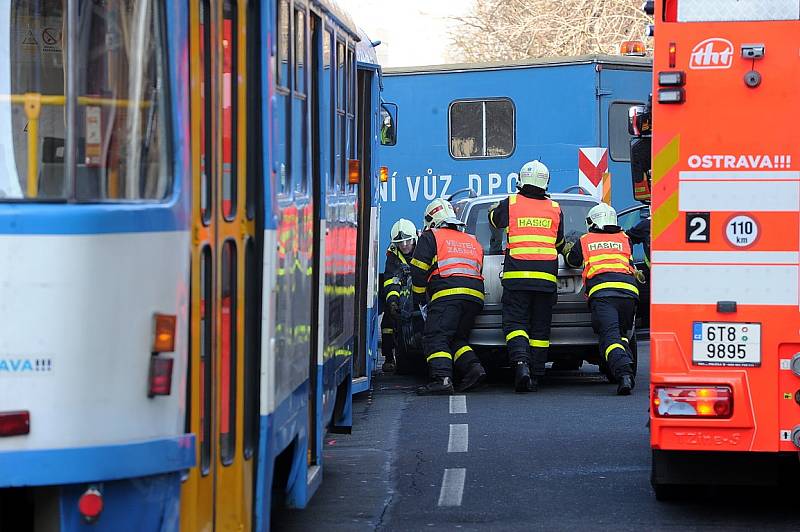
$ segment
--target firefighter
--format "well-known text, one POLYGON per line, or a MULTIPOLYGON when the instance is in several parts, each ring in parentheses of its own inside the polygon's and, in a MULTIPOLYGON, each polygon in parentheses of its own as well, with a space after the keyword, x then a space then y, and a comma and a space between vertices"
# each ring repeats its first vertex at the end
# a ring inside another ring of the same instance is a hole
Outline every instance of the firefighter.
POLYGON ((430 383, 416 390, 419 395, 448 395, 454 393, 454 376, 458 383, 457 391, 461 392, 476 388, 485 378, 486 372, 467 341, 475 319, 482 309, 484 297, 484 286, 482 273, 483 249, 475 237, 463 231, 463 224, 456 216, 450 203, 443 199, 439 198, 432 201, 425 210, 425 229, 420 236, 411 262, 412 288, 415 303, 423 307, 427 304, 425 326, 423 334, 423 345, 429 369, 430 383))
POLYGON ((489 211, 489 221, 496 229, 506 228, 508 240, 504 261, 502 307, 503 331, 505 335, 511 365, 515 372, 514 383, 516 392, 537 391, 539 378, 544 374, 549 349, 552 309, 557 300, 558 253, 564 246, 563 216, 558 203, 550 199, 546 192, 549 184, 549 170, 542 162, 536 160, 525 163, 519 174, 518 193, 511 195, 489 211))
POLYGON ((626 336, 633 326, 638 299, 637 279, 642 279, 641 273, 633 267, 632 246, 628 236, 619 228, 615 209, 602 202, 590 210, 586 219, 589 232, 581 236, 578 244, 571 242, 564 247, 564 254, 567 264, 576 268, 583 266, 583 282, 592 315, 592 325, 600 340, 600 349, 611 373, 618 383, 617 395, 629 395, 634 387, 633 358, 626 336))
POLYGON ((417 240, 417 229, 412 221, 401 218, 392 227, 390 232, 391 243, 386 253, 382 298, 385 304, 381 325, 382 339, 382 352, 385 358, 382 368, 384 372, 391 372, 395 371, 394 340, 397 320, 400 315, 400 293, 402 288, 400 277, 404 267, 408 268, 417 240))

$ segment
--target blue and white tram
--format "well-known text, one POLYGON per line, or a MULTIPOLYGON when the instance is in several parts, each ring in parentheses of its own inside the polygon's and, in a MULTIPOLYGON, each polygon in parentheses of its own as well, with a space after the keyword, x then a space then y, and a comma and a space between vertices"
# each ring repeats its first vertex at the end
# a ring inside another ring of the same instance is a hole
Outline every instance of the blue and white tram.
POLYGON ((368 40, 360 39, 350 19, 331 2, 202 0, 186 3, 149 0, 0 0, 0 528, 15 530, 191 530, 268 529, 271 505, 305 506, 321 479, 323 432, 350 430, 352 393, 367 388, 376 353, 377 110, 379 103, 379 70, 368 40))

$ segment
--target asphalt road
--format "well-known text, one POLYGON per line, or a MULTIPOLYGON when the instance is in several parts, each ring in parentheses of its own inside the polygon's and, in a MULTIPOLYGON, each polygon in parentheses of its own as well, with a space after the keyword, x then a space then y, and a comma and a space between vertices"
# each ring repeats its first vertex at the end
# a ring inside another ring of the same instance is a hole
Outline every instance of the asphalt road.
POLYGON ((273 520, 273 530, 405 530, 647 530, 684 529, 743 530, 800 530, 800 509, 796 488, 740 488, 736 490, 700 490, 677 502, 657 503, 649 486, 650 453, 647 428, 649 343, 640 346, 640 376, 632 397, 616 397, 615 388, 598 376, 596 366, 586 366, 579 372, 553 374, 536 393, 516 395, 508 382, 494 382, 482 390, 451 401, 449 397, 417 397, 413 391, 417 383, 413 378, 383 375, 377 377, 374 391, 356 399, 353 435, 326 438, 324 481, 307 510, 277 510, 273 520))

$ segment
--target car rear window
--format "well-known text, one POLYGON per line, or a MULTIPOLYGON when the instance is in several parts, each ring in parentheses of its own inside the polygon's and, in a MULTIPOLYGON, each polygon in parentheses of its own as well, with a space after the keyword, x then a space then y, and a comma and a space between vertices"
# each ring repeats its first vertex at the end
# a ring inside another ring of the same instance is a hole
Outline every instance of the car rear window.
MULTIPOLYGON (((467 224, 467 232, 474 234, 483 247, 486 255, 498 255, 503 253, 506 241, 506 231, 497 229, 491 226, 488 219, 488 212, 493 203, 486 202, 473 205, 469 213, 467 224)), ((590 201, 574 200, 558 200, 561 207, 564 219, 564 233, 567 240, 576 240, 586 232, 586 224, 585 220, 589 210, 596 204, 590 201)))

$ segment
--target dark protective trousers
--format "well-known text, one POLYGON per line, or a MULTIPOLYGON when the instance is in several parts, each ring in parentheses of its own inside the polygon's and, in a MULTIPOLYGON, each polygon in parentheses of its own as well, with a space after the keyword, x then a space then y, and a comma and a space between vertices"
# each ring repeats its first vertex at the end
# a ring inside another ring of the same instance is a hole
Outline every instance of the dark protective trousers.
POLYGON ((633 325, 637 303, 637 299, 620 297, 596 297, 590 299, 589 304, 592 316, 592 327, 599 338, 601 353, 605 358, 609 369, 616 378, 632 370, 633 359, 628 342, 627 336, 633 325))
POLYGON ((504 289, 502 297, 502 313, 503 329, 507 344, 510 362, 512 366, 519 362, 525 362, 530 366, 532 374, 536 376, 544 375, 548 356, 551 325, 553 307, 557 301, 557 292, 552 293, 526 290, 512 290, 504 289))
POLYGON ((480 362, 468 343, 468 338, 476 317, 482 309, 482 304, 475 301, 463 300, 441 300, 432 302, 428 305, 423 336, 423 346, 427 359, 431 378, 436 380, 446 377, 454 378, 454 366, 455 368, 455 377, 459 379, 467 372, 471 365, 480 362))
POLYGON ((384 311, 381 323, 381 351, 384 357, 389 358, 394 357, 394 347, 395 343, 394 339, 395 329, 395 323, 393 318, 389 315, 388 310, 384 310, 384 311))

